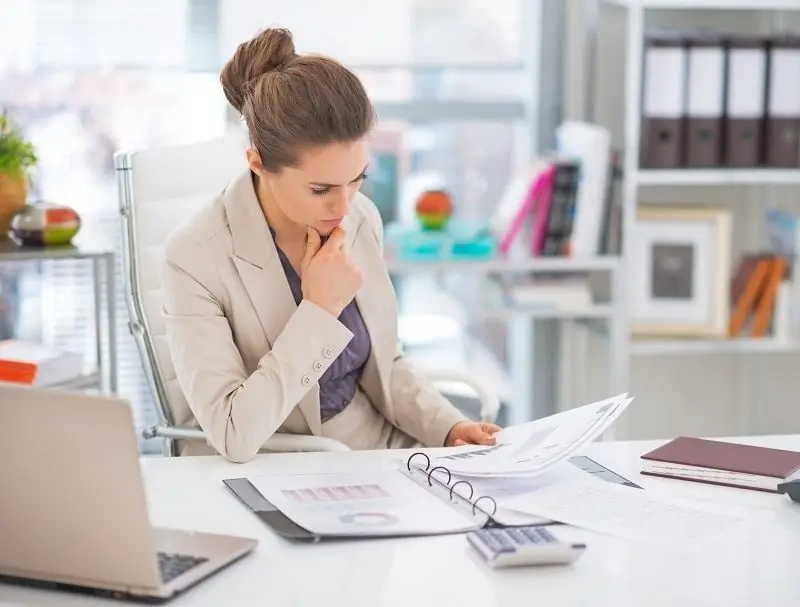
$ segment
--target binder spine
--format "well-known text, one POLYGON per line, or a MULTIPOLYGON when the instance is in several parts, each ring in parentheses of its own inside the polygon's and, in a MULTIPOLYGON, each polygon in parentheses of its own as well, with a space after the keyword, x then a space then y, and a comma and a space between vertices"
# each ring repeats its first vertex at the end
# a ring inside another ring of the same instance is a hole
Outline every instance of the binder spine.
POLYGON ((452 475, 450 471, 446 466, 438 465, 432 467, 430 457, 426 454, 422 452, 415 452, 408 457, 406 464, 408 471, 412 473, 412 460, 417 457, 425 459, 425 467, 416 466, 414 467, 425 474, 429 486, 433 487, 434 483, 448 489, 449 499, 457 498, 467 503, 471 508, 472 514, 476 515, 478 510, 491 519, 497 512, 497 503, 491 496, 485 495, 481 495, 474 499, 474 486, 468 481, 462 479, 452 483, 452 475), (464 484, 469 488, 469 496, 467 497, 455 491, 456 486, 464 484), (488 512, 477 505, 484 500, 491 502, 492 506, 491 512, 488 512), (446 483, 433 475, 437 470, 441 470, 447 473, 447 477, 446 483))

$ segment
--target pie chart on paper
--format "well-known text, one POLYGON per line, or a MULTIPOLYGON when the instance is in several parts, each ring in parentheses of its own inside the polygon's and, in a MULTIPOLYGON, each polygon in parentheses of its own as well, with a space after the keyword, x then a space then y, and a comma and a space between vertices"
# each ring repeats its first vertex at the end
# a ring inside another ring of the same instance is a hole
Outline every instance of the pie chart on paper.
POLYGON ((344 524, 360 526, 368 526, 372 527, 390 525, 398 523, 398 518, 390 514, 379 512, 357 512, 355 513, 349 513, 341 516, 339 520, 344 524))

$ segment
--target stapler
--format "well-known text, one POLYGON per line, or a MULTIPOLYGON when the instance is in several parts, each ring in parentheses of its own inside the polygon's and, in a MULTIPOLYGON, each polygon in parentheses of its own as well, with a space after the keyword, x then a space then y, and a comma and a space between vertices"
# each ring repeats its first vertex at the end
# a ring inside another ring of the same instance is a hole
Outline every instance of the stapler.
POLYGON ((777 488, 778 492, 779 493, 788 495, 792 501, 796 502, 800 502, 800 479, 794 480, 779 484, 777 488))

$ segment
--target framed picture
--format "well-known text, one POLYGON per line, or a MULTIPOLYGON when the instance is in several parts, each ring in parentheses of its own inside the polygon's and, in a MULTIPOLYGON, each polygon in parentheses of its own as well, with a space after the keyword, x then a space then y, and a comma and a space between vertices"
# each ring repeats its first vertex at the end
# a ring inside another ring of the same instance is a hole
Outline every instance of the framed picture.
POLYGON ((724 337, 728 335, 730 307, 730 275, 732 218, 730 212, 724 209, 647 206, 638 209, 632 245, 631 288, 633 292, 633 314, 632 331, 635 336, 712 337, 724 337))

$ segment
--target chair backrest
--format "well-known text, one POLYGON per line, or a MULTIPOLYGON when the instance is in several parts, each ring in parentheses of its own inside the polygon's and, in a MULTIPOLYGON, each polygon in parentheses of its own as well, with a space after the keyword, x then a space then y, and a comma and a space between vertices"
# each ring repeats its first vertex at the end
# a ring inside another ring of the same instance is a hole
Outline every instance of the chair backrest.
POLYGON ((178 383, 166 341, 164 323, 161 315, 162 297, 160 277, 165 238, 176 228, 206 205, 239 173, 246 168, 244 138, 237 133, 224 138, 188 145, 156 148, 147 150, 118 152, 115 156, 123 230, 123 260, 126 296, 131 331, 135 339, 161 424, 172 427, 183 425, 191 418, 191 413, 178 383))

